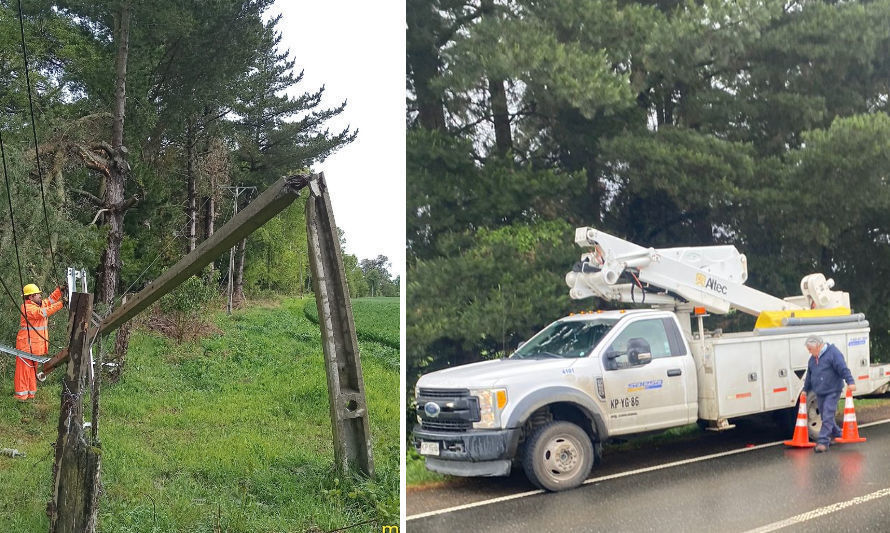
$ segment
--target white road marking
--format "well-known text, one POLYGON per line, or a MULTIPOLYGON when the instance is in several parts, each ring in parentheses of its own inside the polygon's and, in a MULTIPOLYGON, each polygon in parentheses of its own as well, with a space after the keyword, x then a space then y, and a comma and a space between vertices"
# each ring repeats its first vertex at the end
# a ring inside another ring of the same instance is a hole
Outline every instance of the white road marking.
MULTIPOLYGON (((670 468, 723 457, 770 447, 782 444, 784 440, 744 448, 736 449, 668 463, 600 477, 588 479, 583 484, 585 485, 670 468)), ((440 515, 512 500, 545 493, 545 490, 534 490, 470 503, 412 515, 406 517, 406 521, 440 515)), ((862 428, 890 423, 890 419, 860 425, 857 427, 862 428)))
POLYGON ((846 501, 833 504, 806 512, 781 521, 775 522, 747 532, 745 533, 767 533, 775 531, 811 520, 842 510, 846 508, 890 495, 890 488, 885 488, 866 495, 857 497, 846 501))
POLYGON ((408 516, 406 520, 407 521, 454 512, 458 511, 507 501, 511 500, 544 493, 544 490, 535 490, 526 492, 514 494, 486 500, 479 501, 461 505, 423 513, 408 516))

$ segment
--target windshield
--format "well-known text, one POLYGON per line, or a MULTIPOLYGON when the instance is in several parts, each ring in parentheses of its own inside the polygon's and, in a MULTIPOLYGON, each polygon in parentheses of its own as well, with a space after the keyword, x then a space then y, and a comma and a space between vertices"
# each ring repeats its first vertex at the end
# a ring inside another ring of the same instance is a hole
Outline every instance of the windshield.
POLYGON ((547 327, 520 348, 509 358, 514 359, 563 358, 578 358, 588 356, 591 351, 616 323, 618 319, 608 319, 599 318, 587 321, 559 321, 547 327))

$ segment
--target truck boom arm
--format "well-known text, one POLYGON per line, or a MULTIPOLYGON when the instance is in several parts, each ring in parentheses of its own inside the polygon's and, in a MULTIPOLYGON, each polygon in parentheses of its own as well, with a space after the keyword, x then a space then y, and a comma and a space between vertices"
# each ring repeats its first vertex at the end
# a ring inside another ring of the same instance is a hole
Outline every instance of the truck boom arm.
POLYGON ((622 274, 629 271, 641 284, 647 283, 665 292, 645 294, 645 302, 655 304, 681 304, 686 302, 705 307, 709 312, 723 314, 734 308, 757 317, 763 311, 792 310, 805 309, 800 304, 775 297, 744 285, 747 278, 746 258, 732 245, 660 249, 646 248, 590 227, 576 228, 575 241, 578 245, 593 250, 582 255, 581 264, 565 276, 572 299, 581 299, 595 296, 614 301, 642 303, 642 287, 634 294, 631 283, 616 284, 622 274))

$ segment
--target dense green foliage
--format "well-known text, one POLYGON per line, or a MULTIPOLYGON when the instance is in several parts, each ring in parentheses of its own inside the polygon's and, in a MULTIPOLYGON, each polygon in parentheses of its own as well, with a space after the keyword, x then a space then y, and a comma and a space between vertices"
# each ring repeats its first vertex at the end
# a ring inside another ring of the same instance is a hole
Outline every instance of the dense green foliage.
MULTIPOLYGON (((852 305, 872 320, 872 353, 880 359, 890 344, 890 286, 883 282, 890 258, 890 191, 887 184, 890 130, 888 95, 890 79, 890 1, 853 2, 725 0, 634 2, 618 0, 501 1, 407 0, 407 246, 407 390, 422 372, 503 354, 548 321, 574 309, 596 307, 603 302, 570 302, 563 278, 580 253, 573 244, 573 227, 593 226, 649 247, 734 243, 748 258, 750 286, 781 296, 798 294, 801 276, 822 271, 851 296, 852 305)), ((726 325, 748 318, 728 316, 726 325)))
MULTIPOLYGON (((297 57, 281 47, 280 19, 267 17, 272 0, 225 0, 206 2, 24 1, 24 28, 40 158, 38 172, 20 37, 17 2, 0 2, 0 121, 23 279, 19 277, 5 185, 0 186, 0 277, 17 299, 22 282, 34 281, 47 291, 62 280, 67 265, 88 269, 91 281, 101 276, 100 261, 108 240, 107 169, 97 163, 102 144, 110 142, 115 94, 115 67, 121 39, 117 31, 124 5, 130 8, 123 143, 128 157, 118 294, 140 290, 188 251, 231 218, 234 210, 231 186, 256 186, 259 192, 281 176, 306 170, 356 138, 356 130, 328 131, 328 120, 347 111, 345 102, 328 109, 321 104, 325 88, 305 88, 297 57), (44 222, 44 196, 48 220, 44 222)), ((303 203, 298 201, 247 239, 242 282, 247 293, 272 291, 300 295, 311 291, 303 203)), ((0 290, 0 323, 17 322, 9 297, 0 290)), ((351 273, 356 297, 372 294, 361 268, 351 273)), ((229 254, 224 254, 214 264, 223 285, 229 270, 229 254)), ((52 333, 59 340, 66 320, 60 316, 52 333)), ((242 194, 239 198, 241 208, 256 194, 242 194)), ((4 333, 0 342, 14 342, 4 333)))
MULTIPOLYGON (((102 532, 163 531, 327 531, 369 521, 382 525, 395 524, 399 515, 398 483, 399 401, 392 391, 398 389, 397 349, 361 338, 360 343, 371 422, 377 479, 373 481, 346 479, 333 472, 333 452, 323 356, 318 326, 304 318, 304 306, 314 301, 293 299, 274 306, 250 307, 231 316, 216 313, 219 334, 179 346, 144 329, 132 336, 128 369, 116 386, 103 388, 101 428, 104 493, 99 520, 102 532)), ((0 403, 0 448, 15 448, 27 454, 23 459, 0 456, 0 531, 41 531, 47 528, 45 507, 50 491, 52 461, 48 445, 56 435, 60 386, 56 375, 40 388, 35 403, 22 405, 6 399, 0 403)), ((355 307, 356 321, 386 337, 398 332, 398 321, 376 319, 398 314, 398 301, 367 300, 355 307)), ((3 383, 12 381, 11 371, 0 373, 3 383)))

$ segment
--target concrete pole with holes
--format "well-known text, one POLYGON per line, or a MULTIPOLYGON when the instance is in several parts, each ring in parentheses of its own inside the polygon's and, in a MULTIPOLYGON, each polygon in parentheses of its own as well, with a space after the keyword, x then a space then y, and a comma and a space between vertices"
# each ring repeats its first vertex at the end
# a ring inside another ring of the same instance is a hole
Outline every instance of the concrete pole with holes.
POLYGON ((310 183, 310 195, 307 201, 306 218, 313 286, 316 300, 326 366, 330 412, 334 436, 335 458, 340 470, 355 470, 372 477, 374 472, 371 438, 360 356, 337 230, 324 179, 322 174, 310 183))
POLYGON ((340 470, 355 470, 368 476, 374 473, 368 413, 358 345, 336 226, 323 175, 285 177, 271 186, 210 237, 105 319, 98 327, 99 334, 108 334, 175 288, 181 283, 288 206, 299 197, 300 190, 308 185, 310 189, 306 212, 306 219, 310 250, 310 262, 324 350, 336 462, 340 470))

